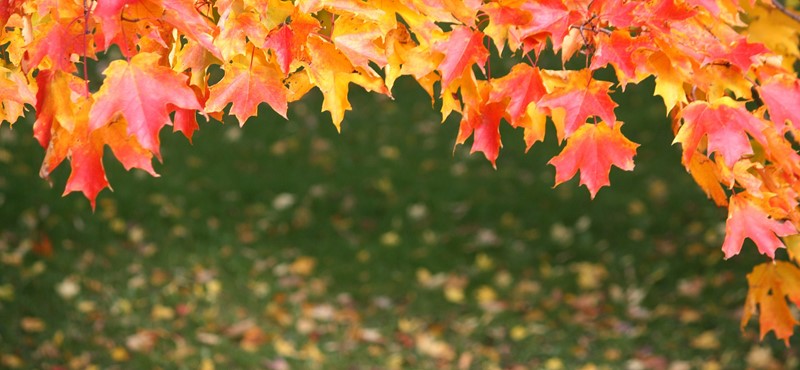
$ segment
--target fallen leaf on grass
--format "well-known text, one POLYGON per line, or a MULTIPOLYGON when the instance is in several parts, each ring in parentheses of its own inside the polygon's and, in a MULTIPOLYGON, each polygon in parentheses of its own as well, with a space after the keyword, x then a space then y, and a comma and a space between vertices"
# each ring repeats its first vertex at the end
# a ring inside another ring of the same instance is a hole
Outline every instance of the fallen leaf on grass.
POLYGON ((129 360, 130 359, 130 355, 124 347, 117 346, 110 350, 110 355, 112 359, 113 360, 117 362, 124 362, 129 360))
POLYGON ((455 352, 451 346, 445 342, 436 338, 432 335, 423 333, 416 336, 416 348, 419 353, 439 360, 452 361, 455 357, 455 352))
POLYGON ((720 343, 718 337, 716 333, 712 331, 705 331, 690 341, 693 348, 704 350, 712 350, 720 348, 720 343))
POLYGON ((80 291, 80 285, 76 281, 76 277, 67 277, 59 283, 56 287, 56 291, 59 296, 67 300, 71 299, 77 295, 80 291))
POLYGON ((175 316, 175 312, 173 308, 157 304, 151 309, 151 318, 156 321, 163 320, 172 320, 175 316))
POLYGON ((126 340, 126 345, 129 350, 136 352, 141 352, 146 353, 151 351, 155 345, 158 339, 158 335, 155 331, 149 330, 141 330, 137 332, 137 333, 127 337, 126 340))
POLYGON ((8 301, 12 301, 14 298, 14 287, 12 284, 9 283, 0 285, 0 300, 8 301))
POLYGON ((20 324, 23 330, 24 331, 29 333, 42 332, 45 328, 45 322, 39 318, 31 317, 25 317, 21 320, 20 324))
POLYGON ((313 271, 316 265, 316 259, 309 257, 305 256, 301 256, 296 259, 291 265, 289 269, 292 273, 297 275, 306 276, 310 275, 313 271))

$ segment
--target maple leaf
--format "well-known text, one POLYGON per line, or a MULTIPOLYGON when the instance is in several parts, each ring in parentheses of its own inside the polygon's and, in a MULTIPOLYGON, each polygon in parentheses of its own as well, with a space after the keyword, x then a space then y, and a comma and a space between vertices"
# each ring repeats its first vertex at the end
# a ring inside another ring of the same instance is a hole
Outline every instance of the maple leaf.
POLYGON ((235 7, 230 7, 223 10, 218 22, 219 34, 214 40, 214 45, 220 50, 224 60, 231 60, 237 55, 243 55, 247 53, 246 47, 248 40, 265 40, 268 34, 266 27, 261 21, 259 14, 252 12, 237 12, 235 7))
POLYGON ((228 103, 232 103, 231 112, 237 119, 240 125, 244 125, 248 118, 257 115, 258 105, 263 102, 267 103, 278 113, 286 119, 288 106, 286 88, 281 80, 282 74, 277 66, 260 58, 253 58, 249 66, 247 58, 238 58, 232 63, 227 63, 224 68, 225 74, 220 82, 210 87, 210 93, 205 110, 209 112, 217 112, 223 110, 228 103))
POLYGON ((196 41, 218 59, 222 58, 220 50, 214 45, 213 41, 215 36, 216 30, 209 20, 200 15, 192 2, 181 0, 160 0, 164 8, 164 17, 165 21, 175 26, 181 32, 188 37, 196 41))
POLYGON ((118 115, 124 116, 128 124, 128 134, 136 136, 142 146, 160 158, 158 133, 163 126, 172 124, 168 114, 177 107, 196 110, 202 109, 201 105, 193 91, 186 85, 187 77, 159 64, 160 55, 150 53, 139 53, 128 62, 121 60, 112 61, 104 72, 106 79, 98 92, 94 94, 95 102, 89 114, 89 130, 95 130, 107 124, 118 115))
POLYGON ((719 206, 723 207, 728 205, 728 198, 724 190, 720 184, 720 176, 718 167, 713 164, 715 163, 703 155, 693 155, 688 163, 683 163, 695 181, 707 195, 711 199, 719 206))
POLYGON ((771 79, 767 82, 758 87, 759 95, 766 105, 769 112, 771 120, 781 134, 787 132, 786 122, 790 123, 795 129, 800 129, 800 113, 797 108, 800 101, 800 82, 792 76, 782 75, 771 79))
POLYGON ((82 192, 90 202, 93 210, 95 209, 95 205, 96 198, 100 191, 109 186, 109 183, 106 177, 102 160, 103 150, 102 144, 91 140, 81 140, 70 148, 70 160, 71 170, 70 175, 67 181, 63 195, 76 191, 82 192))
POLYGON ((370 68, 370 62, 374 63, 379 67, 384 67, 388 61, 386 56, 386 52, 381 41, 383 34, 379 28, 379 24, 372 22, 366 22, 354 16, 339 17, 336 21, 336 25, 332 33, 331 38, 335 46, 351 61, 354 66, 365 68, 370 68))
POLYGON ((654 95, 660 95, 664 101, 667 112, 671 111, 678 103, 688 103, 683 85, 684 78, 679 69, 675 68, 672 62, 667 55, 662 52, 655 52, 647 59, 647 65, 650 70, 655 76, 655 86, 654 95))
POLYGON ((797 230, 791 222, 774 220, 763 210, 762 206, 756 204, 754 199, 741 194, 737 194, 730 197, 728 218, 726 224, 726 236, 722 248, 726 259, 730 258, 740 252, 745 238, 749 238, 754 241, 760 253, 774 259, 776 250, 785 247, 779 237, 795 234, 797 230))
POLYGON ((322 110, 331 112, 332 120, 338 131, 340 130, 345 111, 350 110, 351 106, 348 99, 349 85, 351 81, 370 91, 376 91, 386 94, 390 94, 382 79, 370 69, 355 68, 346 57, 334 47, 332 43, 316 35, 312 35, 307 42, 306 46, 311 62, 308 66, 307 72, 310 80, 318 87, 323 94, 322 110))
MULTIPOLYGON (((512 38, 516 40, 522 40, 535 37, 541 34, 549 35, 553 45, 554 50, 559 50, 565 37, 569 32, 569 27, 578 22, 581 16, 579 12, 575 9, 570 9, 562 0, 542 0, 540 1, 527 1, 520 5, 520 9, 533 15, 529 22, 521 26, 509 29, 509 33, 512 38)), ((531 49, 527 49, 526 53, 531 49)))
MULTIPOLYGON (((489 22, 483 32, 493 40, 498 51, 502 54, 509 32, 509 28, 522 26, 528 23, 532 20, 532 15, 527 11, 519 7, 525 0, 502 0, 504 1, 492 2, 483 4, 481 10, 489 16, 489 22)), ((513 52, 517 49, 519 42, 512 42, 509 47, 513 52)))
POLYGON ((738 67, 742 72, 746 73, 754 63, 759 55, 769 53, 769 51, 762 43, 749 43, 745 37, 741 37, 727 50, 723 53, 716 56, 718 59, 722 59, 728 61, 734 66, 738 67))
MULTIPOLYGON (((502 146, 499 129, 500 121, 505 113, 506 101, 495 102, 488 100, 492 85, 486 81, 475 81, 473 77, 470 84, 465 85, 464 91, 465 107, 457 138, 456 145, 464 143, 474 132, 473 144, 470 153, 482 152, 495 168, 499 151, 502 146)), ((471 71, 466 71, 467 76, 472 77, 471 71)))
POLYGON ((627 30, 614 30, 609 37, 604 34, 599 35, 596 39, 598 45, 589 68, 595 70, 610 64, 613 66, 620 84, 623 86, 630 82, 636 82, 636 66, 645 63, 644 56, 641 55, 640 50, 647 46, 651 46, 638 37, 632 38, 627 30))
POLYGON ((293 61, 294 57, 292 50, 292 39, 293 31, 289 25, 283 25, 276 30, 273 30, 265 39, 263 46, 265 48, 273 50, 277 56, 278 63, 282 71, 285 75, 289 75, 291 63, 293 61))
POLYGON ((725 160, 725 164, 730 167, 743 156, 754 154, 747 135, 748 133, 759 142, 766 146, 766 139, 762 131, 766 125, 745 109, 743 105, 726 96, 712 102, 698 101, 689 104, 681 111, 680 116, 684 120, 672 144, 680 142, 683 148, 683 159, 687 163, 694 154, 703 136, 708 136, 708 153, 715 152, 721 154, 725 160))
POLYGON ((598 116, 606 122, 616 122, 616 116, 613 109, 617 106, 610 97, 608 93, 611 83, 604 81, 591 80, 591 70, 585 69, 579 72, 569 74, 563 86, 557 88, 549 94, 541 98, 537 105, 540 109, 545 108, 550 110, 557 128, 559 140, 569 137, 591 117, 598 116), (561 113, 551 112, 555 109, 560 109, 561 113))
POLYGON ((446 41, 441 42, 436 45, 435 49, 445 55, 438 67, 441 72, 442 78, 442 88, 445 89, 458 77, 462 75, 465 69, 470 68, 473 64, 477 64, 482 69, 489 55, 483 43, 484 33, 474 30, 464 26, 460 26, 453 29, 448 35, 446 41))
POLYGON ((742 331, 753 314, 759 309, 760 336, 762 340, 768 332, 773 331, 778 339, 784 340, 785 344, 789 347, 789 340, 793 333, 794 326, 798 324, 787 303, 787 298, 796 305, 800 305, 800 270, 794 265, 785 261, 775 261, 757 265, 747 277, 749 287, 741 321, 742 331))
POLYGON ((514 66, 508 74, 502 77, 491 80, 492 87, 489 100, 495 102, 499 102, 505 99, 509 100, 506 110, 510 118, 509 122, 516 127, 516 122, 520 120, 527 111, 529 105, 538 101, 545 96, 547 92, 537 67, 532 67, 526 64, 519 64, 514 66))
POLYGON ((36 105, 36 96, 31 90, 26 81, 23 73, 19 70, 13 71, 4 67, 0 66, 0 102, 3 102, 0 106, 0 124, 5 121, 13 125, 23 114, 23 108, 25 104, 36 105))
POLYGON ((91 140, 109 146, 115 156, 127 171, 133 168, 138 168, 143 170, 155 177, 159 176, 153 168, 152 163, 153 154, 144 148, 137 142, 135 137, 128 135, 127 122, 123 119, 119 119, 109 125, 96 130, 91 133, 91 140))
POLYGON ((593 199, 600 188, 610 184, 609 173, 612 165, 630 172, 634 167, 633 158, 639 145, 627 139, 621 132, 622 122, 616 122, 612 129, 604 121, 597 124, 585 124, 578 128, 573 135, 568 138, 566 146, 559 155, 547 162, 556 168, 555 187, 573 177, 580 170, 580 184, 585 185, 588 189, 593 199))
POLYGON ((49 68, 63 70, 69 72, 73 72, 77 69, 71 59, 72 55, 81 55, 85 52, 87 57, 94 58, 93 50, 88 42, 84 45, 84 28, 82 24, 75 22, 65 25, 57 21, 52 21, 47 29, 39 31, 45 34, 36 37, 26 53, 22 65, 23 69, 26 73, 38 67, 45 57, 49 60, 49 68))

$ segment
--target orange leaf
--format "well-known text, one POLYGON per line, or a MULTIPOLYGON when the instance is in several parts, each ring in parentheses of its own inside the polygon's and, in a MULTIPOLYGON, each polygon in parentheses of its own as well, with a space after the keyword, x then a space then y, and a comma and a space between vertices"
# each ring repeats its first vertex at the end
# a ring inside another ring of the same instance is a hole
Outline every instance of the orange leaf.
POLYGON ((454 80, 462 75, 465 70, 475 64, 482 68, 488 58, 489 54, 483 44, 483 40, 484 34, 464 26, 459 26, 449 33, 446 41, 440 43, 436 45, 436 50, 444 54, 444 58, 439 65, 438 69, 442 74, 442 89, 446 89, 454 80))
POLYGON ((134 135, 145 149, 149 150, 160 158, 158 133, 163 126, 172 124, 168 113, 176 107, 201 110, 201 105, 193 91, 186 85, 187 77, 159 64, 159 55, 151 53, 139 53, 131 59, 130 63, 120 60, 113 61, 104 72, 106 79, 99 91, 95 95, 95 103, 90 112, 89 119, 89 130, 95 130, 107 124, 120 114, 128 121, 128 134, 134 135))
POLYGON ((683 162, 688 162, 694 154, 703 136, 708 136, 708 153, 715 152, 721 154, 725 160, 725 164, 730 167, 743 156, 753 154, 747 133, 766 146, 766 139, 762 131, 765 127, 764 123, 746 110, 744 106, 728 97, 723 97, 712 102, 696 101, 690 104, 681 111, 680 116, 684 122, 678 131, 673 143, 681 142, 683 149, 683 162))
POLYGON ((282 116, 286 118, 288 106, 286 88, 281 80, 282 74, 278 67, 272 63, 268 64, 260 58, 253 58, 253 60, 237 60, 224 66, 225 75, 220 82, 210 87, 210 95, 205 107, 207 112, 221 112, 228 103, 232 103, 231 112, 237 119, 240 125, 244 125, 248 118, 257 115, 257 108, 260 103, 265 102, 282 116))
POLYGON ((614 109, 617 105, 610 97, 608 93, 611 83, 592 79, 590 70, 586 69, 579 72, 569 74, 563 87, 558 88, 542 98, 537 107, 549 109, 552 113, 552 109, 563 109, 563 113, 553 113, 553 120, 558 131, 559 141, 571 135, 591 117, 598 116, 606 122, 616 122, 614 109))
POLYGON ((790 338, 793 333, 793 329, 798 323, 792 314, 787 303, 787 298, 796 305, 800 302, 800 270, 794 264, 783 261, 776 261, 759 264, 747 276, 749 287, 741 323, 742 330, 758 307, 759 311, 760 337, 762 340, 768 332, 774 331, 777 338, 783 340, 788 347, 790 338))
POLYGON ((572 178, 580 169, 580 183, 588 188, 592 198, 594 198, 599 189, 610 184, 609 173, 612 165, 630 172, 634 167, 633 158, 639 145, 628 140, 621 132, 622 122, 616 122, 613 128, 603 121, 597 124, 583 124, 567 141, 566 146, 560 154, 547 162, 556 168, 556 186, 572 178))
POLYGON ((760 253, 764 254, 774 259, 776 250, 785 247, 783 243, 778 237, 788 236, 797 233, 797 230, 790 221, 780 221, 772 219, 767 212, 752 199, 742 194, 736 194, 730 198, 728 218, 726 224, 726 236, 722 248, 726 259, 738 254, 741 250, 745 238, 750 238, 756 245, 760 253))

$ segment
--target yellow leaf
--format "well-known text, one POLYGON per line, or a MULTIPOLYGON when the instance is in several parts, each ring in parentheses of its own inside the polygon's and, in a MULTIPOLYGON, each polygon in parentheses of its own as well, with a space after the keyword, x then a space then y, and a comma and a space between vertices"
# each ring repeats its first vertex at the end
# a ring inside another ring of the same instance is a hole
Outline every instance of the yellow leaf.
POLYGON ((792 235, 783 238, 789 256, 791 260, 795 261, 795 263, 800 263, 800 235, 792 235))
POLYGON ((648 60, 648 66, 656 77, 655 82, 656 83, 654 95, 658 95, 663 98, 667 112, 671 111, 673 107, 679 103, 687 103, 687 99, 683 86, 684 79, 681 75, 679 70, 673 67, 673 64, 664 52, 658 52, 651 55, 648 60))
POLYGON ((127 361, 131 358, 129 354, 125 349, 124 347, 116 346, 118 347, 114 347, 111 351, 111 357, 114 361, 118 362, 122 362, 127 361))

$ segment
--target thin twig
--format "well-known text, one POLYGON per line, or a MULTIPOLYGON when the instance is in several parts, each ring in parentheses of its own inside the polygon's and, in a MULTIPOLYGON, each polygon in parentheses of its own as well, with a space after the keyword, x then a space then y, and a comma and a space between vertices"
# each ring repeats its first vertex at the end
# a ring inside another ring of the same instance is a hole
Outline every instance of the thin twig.
POLYGON ((788 9, 782 4, 777 0, 772 0, 771 2, 774 7, 786 15, 790 18, 799 23, 800 23, 800 14, 798 14, 788 9))

